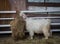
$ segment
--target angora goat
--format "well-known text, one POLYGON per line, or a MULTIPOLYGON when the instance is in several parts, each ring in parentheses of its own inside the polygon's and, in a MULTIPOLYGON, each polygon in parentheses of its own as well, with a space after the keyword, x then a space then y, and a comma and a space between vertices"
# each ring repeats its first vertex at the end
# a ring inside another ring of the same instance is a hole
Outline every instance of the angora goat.
POLYGON ((21 16, 19 16, 19 11, 17 11, 16 16, 14 20, 10 22, 12 34, 12 37, 17 40, 18 39, 23 39, 24 35, 25 35, 24 32, 25 22, 21 16))
POLYGON ((50 26, 51 20, 49 19, 38 19, 26 18, 26 28, 30 35, 31 39, 33 39, 34 33, 43 33, 45 37, 45 40, 46 38, 47 40, 50 35, 50 26))

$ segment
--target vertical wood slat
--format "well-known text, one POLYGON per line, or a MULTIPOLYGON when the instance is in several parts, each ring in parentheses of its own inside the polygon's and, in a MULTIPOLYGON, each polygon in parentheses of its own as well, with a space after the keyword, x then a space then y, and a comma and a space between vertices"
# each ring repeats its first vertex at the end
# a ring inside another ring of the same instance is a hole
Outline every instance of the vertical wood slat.
MULTIPOLYGON (((0 0, 0 9, 1 7, 0 11, 7 11, 11 10, 11 8, 13 8, 13 11, 15 6, 14 4, 13 4, 15 0, 13 0, 12 7, 11 6, 11 3, 7 0, 0 0)), ((19 10, 26 10, 26 0, 16 0, 17 2, 17 6, 19 10)), ((4 13, 6 14, 0 14, 0 18, 4 17, 3 18, 9 17, 7 18, 11 17, 14 17, 16 15, 14 14, 8 14, 4 13)), ((5 22, 6 21, 2 21, 3 25, 5 22)), ((12 0, 10 0, 11 1, 12 3, 12 0)), ((8 23, 8 22, 7 21, 7 23, 8 23)))
MULTIPOLYGON (((0 7, 1 8, 0 11, 9 11, 9 10, 15 10, 16 11, 14 7, 15 7, 14 3, 11 3, 9 1, 11 1, 12 2, 12 0, 0 0, 0 7)), ((17 0, 17 2, 18 3, 17 6, 19 10, 26 10, 26 0, 17 0)), ((15 13, 12 14, 12 13, 3 13, 3 14, 2 13, 0 14, 0 18, 11 18, 15 16, 15 13)), ((6 24, 9 24, 11 20, 0 20, 0 25, 6 25, 6 24)), ((2 31, 5 31, 7 28, 9 31, 10 29, 8 29, 8 27, 11 27, 8 25, 6 26, 6 28, 3 27, 1 28, 0 26, 0 29, 2 29, 2 31), (2 28, 3 28, 3 29, 2 28)), ((15 0, 13 0, 13 2, 14 2, 15 0)), ((4 33, 4 32, 1 32, 4 33)), ((8 32, 6 31, 6 32, 8 32)), ((9 32, 8 33, 9 33, 9 32)))
POLYGON ((8 0, 0 0, 0 11, 9 10, 10 10, 10 4, 8 0))
MULTIPOLYGON (((0 11, 7 11, 11 10, 11 6, 8 0, 0 0, 0 11)), ((2 17, 6 18, 4 17, 11 17, 11 15, 9 14, 0 14, 0 18, 2 17)), ((4 22, 6 21, 0 21, 1 24, 8 23, 10 21, 4 22)))

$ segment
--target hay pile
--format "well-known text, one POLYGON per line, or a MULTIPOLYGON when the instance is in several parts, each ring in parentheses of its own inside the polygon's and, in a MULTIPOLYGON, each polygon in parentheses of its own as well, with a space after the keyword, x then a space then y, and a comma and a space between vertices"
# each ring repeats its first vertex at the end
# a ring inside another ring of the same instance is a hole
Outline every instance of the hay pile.
POLYGON ((16 14, 16 16, 14 20, 10 22, 12 34, 13 39, 22 39, 24 37, 25 33, 24 34, 25 23, 24 19, 20 16, 19 15, 19 11, 17 9, 16 14))

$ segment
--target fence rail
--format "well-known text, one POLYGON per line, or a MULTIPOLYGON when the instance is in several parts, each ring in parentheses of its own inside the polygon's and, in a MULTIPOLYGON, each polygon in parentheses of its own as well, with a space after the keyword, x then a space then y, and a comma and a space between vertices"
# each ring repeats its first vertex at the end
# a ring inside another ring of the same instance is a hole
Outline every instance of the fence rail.
MULTIPOLYGON (((12 33, 12 31, 0 31, 0 34, 8 33, 12 33)), ((50 31, 54 32, 59 31, 60 31, 60 29, 51 29, 50 31)), ((27 32, 29 31, 24 31, 27 32)))
POLYGON ((16 13, 16 11, 0 11, 0 13, 16 13))
MULTIPOLYGON (((5 25, 0 25, 0 27, 10 27, 10 24, 3 24, 5 25)), ((51 25, 60 25, 60 23, 51 23, 51 25)))
MULTIPOLYGON (((51 10, 53 11, 49 10, 37 11, 29 11, 25 10, 27 11, 20 11, 20 13, 33 13, 44 12, 48 12, 46 13, 53 12, 60 12, 60 10, 51 10)), ((1 15, 3 13, 10 13, 8 14, 12 13, 15 14, 17 12, 15 11, 0 11, 1 15)), ((13 20, 15 18, 0 18, 0 20, 13 20)), ((0 27, 3 27, 1 28, 6 27, 10 27, 10 24, 3 24, 5 25, 0 25, 0 27)), ((7 33, 12 33, 12 31, 0 31, 0 34, 7 33)), ((56 18, 60 19, 60 17, 39 17, 40 18, 56 18)), ((51 25, 60 25, 60 23, 51 23, 51 25)), ((50 31, 60 31, 60 29, 53 29, 50 31)), ((38 18, 38 17, 34 17, 37 18, 38 18)), ((27 31, 26 30, 26 32, 27 32, 27 31)))

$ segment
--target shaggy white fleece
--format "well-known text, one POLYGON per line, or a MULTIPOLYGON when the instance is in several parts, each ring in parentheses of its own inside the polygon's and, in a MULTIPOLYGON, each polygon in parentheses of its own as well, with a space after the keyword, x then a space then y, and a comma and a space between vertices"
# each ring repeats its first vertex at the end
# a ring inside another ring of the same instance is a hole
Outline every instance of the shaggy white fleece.
POLYGON ((48 39, 49 35, 50 35, 49 30, 50 30, 50 26, 51 20, 49 19, 38 19, 26 18, 26 28, 30 35, 31 39, 33 39, 34 33, 43 33, 45 37, 45 39, 48 39))

